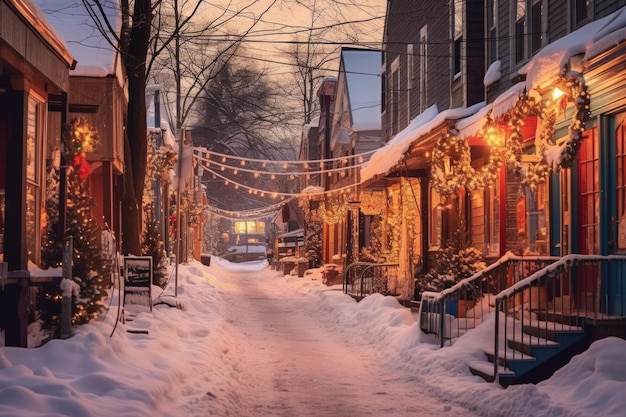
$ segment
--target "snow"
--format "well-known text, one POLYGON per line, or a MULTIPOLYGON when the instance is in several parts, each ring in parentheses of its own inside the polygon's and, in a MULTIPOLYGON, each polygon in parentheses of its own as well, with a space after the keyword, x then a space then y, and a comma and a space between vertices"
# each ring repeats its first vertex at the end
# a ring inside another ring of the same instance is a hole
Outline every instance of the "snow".
POLYGON ((99 321, 77 328, 71 339, 51 341, 38 348, 0 347, 0 415, 5 417, 66 416, 227 416, 298 415, 332 416, 417 415, 450 416, 520 416, 609 417, 622 415, 626 405, 626 365, 623 360, 626 341, 610 337, 594 343, 589 350, 575 357, 549 379, 536 385, 515 385, 504 389, 470 374, 466 363, 482 360, 492 316, 485 324, 459 338, 452 347, 440 348, 421 332, 412 314, 392 297, 372 295, 357 303, 341 291, 341 286, 327 287, 321 283, 321 269, 309 270, 304 277, 286 276, 269 268, 266 261, 235 264, 214 257, 209 268, 195 261, 179 265, 178 276, 163 293, 155 290, 154 310, 129 304, 124 313, 126 321, 115 326, 118 309, 118 291, 113 292, 108 313, 99 321), (173 282, 177 282, 177 298, 174 294, 173 282))
MULTIPOLYGON (((96 27, 81 0, 33 0, 41 10, 49 23, 64 41, 77 62, 76 68, 70 71, 70 76, 96 77, 101 78, 115 73, 120 80, 120 85, 124 85, 119 55, 115 49, 105 38, 96 27)), ((121 19, 118 14, 117 6, 111 1, 103 1, 103 8, 111 23, 118 32, 121 28, 121 19)))
POLYGON ((526 75, 526 86, 528 91, 534 88, 540 89, 551 85, 554 80, 566 66, 571 58, 577 55, 584 55, 584 60, 589 60, 602 52, 626 39, 626 8, 622 8, 608 16, 589 23, 577 30, 549 44, 538 52, 531 61, 521 68, 517 73, 526 75))
POLYGON ((411 145, 423 136, 429 133, 447 120, 458 120, 473 115, 486 105, 482 102, 468 108, 455 108, 439 112, 436 105, 431 106, 414 119, 405 129, 400 132, 383 147, 374 152, 367 164, 361 170, 361 181, 365 181, 374 177, 380 174, 386 174, 398 163, 402 160, 411 145))
POLYGON ((501 61, 497 60, 490 65, 485 74, 483 83, 487 87, 493 84, 501 79, 501 61))

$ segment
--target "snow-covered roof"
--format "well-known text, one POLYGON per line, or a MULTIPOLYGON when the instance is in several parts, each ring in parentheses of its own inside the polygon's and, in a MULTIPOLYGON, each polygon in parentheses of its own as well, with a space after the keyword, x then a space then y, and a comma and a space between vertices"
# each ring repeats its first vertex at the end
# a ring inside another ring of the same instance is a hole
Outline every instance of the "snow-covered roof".
POLYGON ((400 132, 383 147, 377 150, 372 156, 369 161, 361 170, 361 180, 365 181, 370 179, 377 175, 387 173, 402 160, 412 144, 420 138, 429 133, 447 120, 452 120, 461 119, 474 114, 486 105, 482 102, 468 108, 456 108, 439 112, 437 106, 434 105, 427 109, 412 121, 409 126, 400 132))
MULTIPOLYGON (((74 76, 101 77, 121 73, 121 64, 116 50, 108 42, 96 27, 81 0, 33 0, 38 6, 54 29, 63 39, 77 62, 76 68, 69 73, 74 76)), ((101 2, 107 16, 118 32, 121 28, 121 19, 117 2, 106 0, 101 2)))
POLYGON ((341 53, 342 66, 345 76, 350 104, 350 109, 353 123, 351 127, 353 131, 380 130, 381 126, 381 81, 380 77, 381 59, 382 52, 362 49, 344 49, 341 53))
POLYGON ((43 36, 50 45, 60 56, 64 60, 71 66, 75 58, 71 55, 72 53, 67 46, 63 38, 55 29, 39 6, 40 0, 20 0, 13 3, 18 8, 21 15, 27 21, 43 36))
POLYGON ((520 69, 518 73, 526 76, 526 90, 550 86, 554 80, 572 57, 578 55, 584 55, 584 60, 588 60, 626 39, 626 6, 608 16, 589 23, 577 30, 547 45, 536 54, 533 59, 520 69))

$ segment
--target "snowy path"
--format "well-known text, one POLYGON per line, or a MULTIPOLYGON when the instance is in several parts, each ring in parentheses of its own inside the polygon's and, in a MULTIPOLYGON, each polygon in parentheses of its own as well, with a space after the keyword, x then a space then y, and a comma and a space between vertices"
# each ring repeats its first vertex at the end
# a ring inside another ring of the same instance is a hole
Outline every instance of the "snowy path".
POLYGON ((424 394, 409 375, 399 375, 385 368, 383 361, 371 347, 360 342, 347 332, 343 334, 332 325, 332 312, 315 310, 315 298, 285 293, 279 286, 273 285, 276 275, 268 269, 261 272, 240 272, 230 280, 231 287, 224 294, 228 307, 222 314, 231 328, 235 345, 224 354, 224 365, 231 372, 232 384, 221 384, 215 387, 195 387, 207 391, 211 401, 192 401, 181 408, 185 414, 203 415, 266 416, 364 417, 369 416, 474 416, 471 412, 424 394))

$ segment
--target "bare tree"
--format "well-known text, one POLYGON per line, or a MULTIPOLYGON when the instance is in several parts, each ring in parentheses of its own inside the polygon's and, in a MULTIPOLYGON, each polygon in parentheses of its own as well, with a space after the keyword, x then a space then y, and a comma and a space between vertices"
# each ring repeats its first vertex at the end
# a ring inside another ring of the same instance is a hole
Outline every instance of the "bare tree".
POLYGON ((316 92, 324 76, 335 75, 339 54, 339 49, 342 44, 360 45, 364 38, 376 45, 383 40, 378 38, 382 32, 385 2, 381 1, 368 2, 356 0, 335 1, 325 0, 296 0, 292 6, 292 13, 296 13, 295 8, 308 14, 308 21, 306 25, 291 28, 292 34, 292 44, 284 50, 292 69, 292 75, 294 82, 285 94, 298 98, 302 123, 307 124, 312 122, 319 109, 316 92))
MULTIPOLYGON (((173 67, 176 99, 176 127, 180 128, 203 87, 197 80, 210 78, 184 77, 185 62, 181 58, 181 52, 186 48, 185 43, 195 38, 201 39, 207 29, 229 21, 245 12, 255 1, 249 0, 248 5, 235 11, 222 10, 221 17, 214 18, 212 22, 199 27, 192 24, 206 2, 195 0, 119 0, 119 7, 115 0, 82 0, 96 26, 114 48, 119 50, 128 80, 128 116, 125 143, 125 154, 124 192, 122 197, 125 213, 122 219, 123 241, 123 253, 139 254, 141 249, 142 201, 147 163, 147 127, 145 97, 145 89, 149 74, 157 58, 165 54, 175 58, 173 67), (108 19, 106 9, 118 6, 121 19, 121 30, 117 30, 116 24, 108 19), (182 87, 184 82, 189 82, 187 86, 182 87), (171 25, 169 30, 165 30, 167 25, 171 25), (188 92, 183 97, 183 91, 188 92)), ((219 49, 222 53, 217 56, 224 56, 237 45, 249 31, 249 29, 236 36, 231 44, 219 49)), ((213 67, 209 65, 200 65, 200 72, 210 72, 213 67)), ((252 19, 252 28, 259 20, 252 19)), ((219 58, 210 62, 220 62, 219 58)))

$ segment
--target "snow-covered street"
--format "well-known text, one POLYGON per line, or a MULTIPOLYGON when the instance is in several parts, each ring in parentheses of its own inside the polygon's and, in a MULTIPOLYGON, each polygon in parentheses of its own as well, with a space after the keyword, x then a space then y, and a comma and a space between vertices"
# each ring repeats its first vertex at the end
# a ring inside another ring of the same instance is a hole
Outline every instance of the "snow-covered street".
MULTIPOLYGON (((333 312, 316 303, 316 297, 295 296, 276 284, 275 273, 266 269, 259 272, 240 272, 232 277, 226 300, 227 309, 225 316, 237 343, 228 353, 234 373, 233 377, 241 386, 234 389, 222 388, 212 391, 216 403, 230 403, 224 408, 230 416, 391 416, 419 415, 440 416, 472 416, 472 413, 426 394, 410 376, 388 368, 383 357, 352 332, 345 333, 336 328, 333 312)), ((207 403, 207 410, 193 410, 196 404, 193 400, 186 412, 202 415, 210 414, 212 403, 207 403)), ((336 287, 327 291, 341 291, 336 287)))
MULTIPOLYGON (((458 339, 452 347, 440 348, 421 332, 412 314, 393 298, 375 294, 357 303, 341 291, 341 286, 326 287, 321 281, 321 270, 315 269, 303 277, 284 276, 268 267, 266 261, 234 264, 213 257, 210 268, 196 261, 180 265, 177 281, 173 269, 170 284, 162 294, 154 286, 154 309, 127 303, 123 322, 117 322, 119 291, 113 291, 108 312, 97 321, 75 328, 71 339, 51 341, 38 348, 0 347, 0 417, 104 417, 113 415, 123 417, 222 417, 295 416, 317 417, 386 416, 581 417, 621 417, 626 403, 626 368, 622 364, 626 341, 616 338, 601 339, 550 378, 536 385, 515 385, 506 389, 470 374, 467 363, 482 358, 489 343, 489 322, 458 339)), ((36 346, 40 335, 33 327, 29 335, 31 346, 36 346)))

